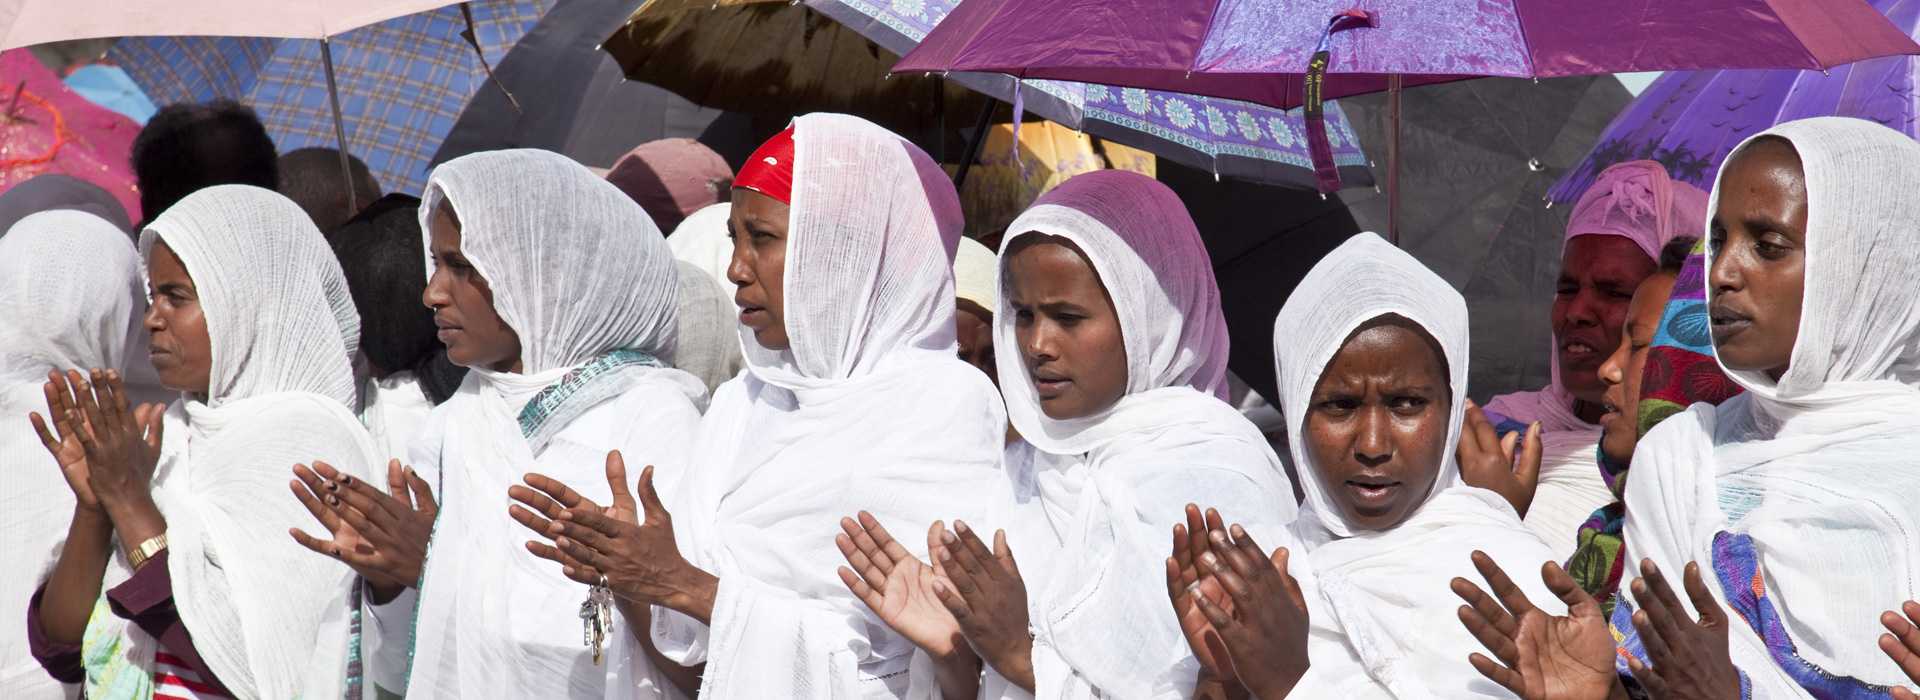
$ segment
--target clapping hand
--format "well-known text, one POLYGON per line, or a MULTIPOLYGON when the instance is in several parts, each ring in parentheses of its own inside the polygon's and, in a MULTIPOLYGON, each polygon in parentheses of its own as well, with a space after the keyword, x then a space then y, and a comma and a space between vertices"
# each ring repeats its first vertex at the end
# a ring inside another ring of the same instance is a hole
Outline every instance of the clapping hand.
POLYGON ((383 493, 361 479, 355 479, 318 460, 311 467, 297 465, 292 469, 297 478, 289 484, 295 496, 333 537, 325 541, 296 528, 288 532, 296 542, 315 552, 342 560, 370 583, 377 601, 390 600, 404 588, 418 586, 438 509, 429 485, 416 473, 393 458, 387 468, 388 493, 383 493))
POLYGON ((42 443, 60 465, 80 507, 109 511, 131 508, 158 513, 151 500, 151 483, 161 449, 164 407, 148 403, 130 410, 118 372, 94 369, 90 382, 77 371, 50 372, 43 388, 53 422, 35 412, 29 417, 42 443))
POLYGON ((1469 401, 1456 454, 1463 481, 1469 485, 1493 491, 1509 502, 1520 516, 1526 516, 1537 489, 1543 451, 1540 426, 1537 422, 1529 426, 1524 436, 1510 432, 1503 438, 1499 436, 1481 408, 1469 401))
MULTIPOLYGON (((935 588, 939 575, 935 568, 919 561, 891 536, 870 513, 862 511, 855 518, 842 518, 840 525, 843 533, 835 537, 836 544, 851 567, 840 567, 837 571, 844 584, 888 625, 937 659, 947 659, 967 649, 959 623, 940 600, 935 588)), ((937 543, 942 527, 937 521, 929 530, 930 543, 937 543)))
POLYGON ((1616 692, 1617 678, 1613 665, 1615 649, 1607 621, 1601 614, 1600 606, 1557 564, 1549 562, 1542 566, 1542 577, 1548 588, 1569 607, 1566 616, 1553 616, 1534 606, 1499 566, 1482 551, 1472 553, 1473 564, 1495 593, 1490 597, 1475 584, 1463 578, 1454 578, 1451 589, 1467 603, 1457 611, 1462 623, 1498 661, 1474 652, 1468 659, 1478 672, 1526 700, 1602 700, 1616 692))
POLYGON ((1032 647, 1025 585, 1003 531, 996 531, 991 551, 963 521, 955 520, 954 532, 939 531, 937 550, 933 553, 940 575, 934 582, 934 590, 957 621, 974 651, 1006 679, 1031 692, 1035 686, 1031 659, 1032 647))
POLYGON ((709 617, 716 579, 692 566, 681 555, 675 542, 671 516, 662 504, 653 484, 653 466, 644 468, 638 483, 638 502, 626 483, 626 467, 619 451, 611 451, 606 458, 606 478, 612 494, 612 506, 602 507, 557 480, 538 474, 525 475, 526 487, 513 486, 508 494, 519 503, 509 507, 511 517, 553 543, 530 541, 526 546, 533 555, 561 564, 563 574, 575 581, 592 585, 606 585, 615 596, 631 603, 667 606, 705 620, 709 617))
POLYGON ((1643 559, 1641 565, 1642 577, 1631 584, 1631 590, 1640 609, 1633 614, 1632 622, 1642 639, 1652 667, 1629 658, 1629 670, 1653 698, 1717 699, 1741 697, 1739 675, 1732 662, 1729 647, 1729 618, 1712 595, 1702 578, 1698 564, 1690 562, 1685 569, 1683 583, 1699 615, 1698 620, 1688 619, 1684 608, 1655 564, 1649 559, 1643 559))
MULTIPOLYGON (((1303 591, 1287 569, 1290 551, 1280 547, 1269 556, 1239 524, 1225 529, 1208 527, 1209 549, 1197 555, 1201 565, 1232 599, 1232 612, 1206 595, 1193 595, 1193 601, 1210 623, 1213 632, 1207 636, 1207 646, 1221 646, 1232 668, 1223 677, 1235 679, 1257 698, 1272 700, 1286 697, 1309 668, 1308 645, 1309 615, 1303 591)), ((1213 649, 1214 662, 1219 662, 1222 649, 1213 649)))

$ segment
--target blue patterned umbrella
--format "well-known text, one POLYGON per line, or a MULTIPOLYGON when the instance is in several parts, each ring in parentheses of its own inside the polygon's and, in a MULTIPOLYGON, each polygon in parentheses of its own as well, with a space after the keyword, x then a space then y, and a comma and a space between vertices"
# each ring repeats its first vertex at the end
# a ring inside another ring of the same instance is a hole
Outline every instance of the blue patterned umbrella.
MULTIPOLYGON (((462 34, 469 27, 458 6, 449 6, 362 27, 335 36, 329 41, 348 151, 366 162, 386 191, 416 193, 423 189, 431 158, 475 92, 485 84, 489 65, 500 60, 557 0, 472 0, 470 6, 475 38, 486 60, 462 34)), ((255 108, 281 152, 309 146, 338 147, 320 41, 242 37, 138 37, 118 40, 108 54, 155 103, 195 102, 221 98, 235 99, 255 108)))
MULTIPOLYGON (((780 107, 800 111, 823 109, 860 113, 874 101, 892 101, 875 109, 907 107, 918 113, 935 113, 941 103, 901 84, 919 76, 894 76, 891 93, 882 80, 898 56, 911 50, 961 3, 957 0, 798 0, 798 4, 834 22, 816 22, 782 0, 648 0, 604 45, 632 77, 672 89, 699 104, 745 112, 780 107)), ((945 79, 1067 126, 1222 176, 1311 188, 1315 180, 1300 112, 1189 94, 1044 80, 1017 81, 1001 74, 951 73, 945 79)), ((1328 134, 1346 185, 1372 185, 1365 155, 1343 113, 1330 104, 1326 112, 1328 134)))

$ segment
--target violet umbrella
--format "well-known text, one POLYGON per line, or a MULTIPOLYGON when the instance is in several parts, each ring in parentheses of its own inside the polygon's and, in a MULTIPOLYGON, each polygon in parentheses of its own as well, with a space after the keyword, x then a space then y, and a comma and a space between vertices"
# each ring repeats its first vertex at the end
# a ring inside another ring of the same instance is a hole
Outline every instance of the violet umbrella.
MULTIPOLYGON (((1489 76, 1537 78, 1634 71, 1743 68, 1823 69, 1879 56, 1920 53, 1920 46, 1862 0, 1697 0, 1681 3, 1635 0, 1599 3, 1564 0, 1514 0, 1497 4, 1474 0, 1423 0, 1417 4, 1384 0, 968 0, 897 64, 896 71, 974 71, 1196 93, 1290 108, 1305 105, 1311 114, 1323 99, 1388 90, 1391 112, 1401 87, 1489 76)), ((1395 194, 1396 145, 1389 139, 1388 191, 1395 194)))
MULTIPOLYGON (((1602 169, 1623 161, 1650 159, 1664 164, 1672 177, 1709 190, 1725 157, 1746 138, 1778 123, 1818 116, 1846 116, 1872 120, 1911 136, 1920 138, 1920 96, 1914 89, 1920 62, 1909 56, 1888 56, 1837 67, 1828 71, 1772 70, 1684 71, 1664 74, 1614 119, 1584 159, 1549 191, 1550 199, 1561 204, 1576 201, 1602 169)), ((1874 0, 1874 4, 1897 27, 1911 35, 1920 33, 1920 0, 1874 0)))

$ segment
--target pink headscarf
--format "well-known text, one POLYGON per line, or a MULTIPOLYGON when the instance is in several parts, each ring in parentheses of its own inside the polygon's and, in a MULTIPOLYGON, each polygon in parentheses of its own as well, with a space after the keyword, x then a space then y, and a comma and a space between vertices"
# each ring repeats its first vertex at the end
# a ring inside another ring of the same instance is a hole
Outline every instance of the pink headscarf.
MULTIPOLYGON (((1616 164, 1603 171, 1573 209, 1566 232, 1566 240, 1585 235, 1613 235, 1630 239, 1657 265, 1664 245, 1677 236, 1704 237, 1708 194, 1691 184, 1671 179, 1664 166, 1655 161, 1641 160, 1616 164)), ((1557 352, 1551 354, 1551 382, 1540 390, 1517 392, 1496 397, 1485 407, 1491 412, 1523 424, 1538 421, 1550 435, 1557 431, 1589 432, 1597 439, 1598 427, 1580 420, 1573 411, 1574 397, 1563 387, 1557 352)))
POLYGON ((639 204, 654 220, 662 232, 671 232, 688 216, 701 208, 726 201, 733 172, 723 158, 710 148, 692 139, 674 138, 652 141, 642 144, 620 158, 606 175, 606 179, 639 204))
POLYGON ((1568 240, 1581 235, 1611 235, 1629 238, 1657 264, 1663 247, 1676 236, 1703 237, 1708 197, 1706 192, 1688 183, 1673 180, 1662 164, 1650 159, 1615 164, 1602 172, 1573 208, 1566 232, 1568 240))

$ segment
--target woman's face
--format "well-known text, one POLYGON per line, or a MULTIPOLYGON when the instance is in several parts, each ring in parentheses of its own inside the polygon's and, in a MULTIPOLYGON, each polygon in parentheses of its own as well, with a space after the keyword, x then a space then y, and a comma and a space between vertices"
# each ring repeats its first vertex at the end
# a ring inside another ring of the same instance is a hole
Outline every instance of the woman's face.
POLYGON ((1392 317, 1385 321, 1377 319, 1353 334, 1328 364, 1314 388, 1304 423, 1305 446, 1327 492, 1349 522, 1368 530, 1388 530, 1401 523, 1425 500, 1445 459, 1451 397, 1447 373, 1438 346, 1413 323, 1392 317))
POLYGON ((508 326, 495 310, 490 286, 460 250, 461 231, 457 216, 450 204, 442 202, 429 219, 429 250, 434 262, 434 270, 422 295, 422 302, 433 311, 438 338, 447 348, 449 361, 463 367, 476 367, 502 372, 519 372, 523 370, 521 342, 516 332, 508 326))
POLYGON ((734 297, 741 323, 753 332, 756 343, 771 351, 789 350, 791 343, 784 322, 784 258, 788 237, 789 205, 755 191, 744 189, 733 189, 729 236, 733 243, 733 255, 727 271, 728 278, 738 287, 734 297))
POLYGON ((1631 239, 1613 235, 1578 235, 1568 240, 1563 256, 1551 317, 1562 386, 1580 400, 1597 406, 1605 389, 1597 374, 1600 364, 1618 344, 1635 287, 1658 267, 1631 239))
POLYGON ((1787 371, 1800 323, 1804 286, 1808 208, 1805 178, 1797 153, 1784 141, 1769 139, 1754 142, 1727 161, 1711 226, 1712 256, 1709 284, 1711 325, 1716 355, 1731 370, 1765 372, 1776 380, 1787 371))
POLYGON ((181 261, 162 240, 154 240, 148 264, 150 305, 142 321, 150 336, 149 357, 162 384, 169 389, 204 397, 209 393, 211 362, 211 345, 205 317, 196 286, 181 261))
POLYGON ((993 342, 992 314, 975 302, 963 299, 957 302, 956 317, 956 335, 959 359, 979 369, 998 386, 996 358, 993 342))
POLYGON ((1097 414, 1112 406, 1124 395, 1128 378, 1126 353, 1115 308, 1093 265, 1077 247, 1064 238, 1031 234, 1015 240, 1016 247, 1006 262, 1007 285, 1018 347, 1045 416, 1056 419, 1073 419, 1097 414))
POLYGON ((1600 367, 1598 375, 1607 387, 1603 396, 1607 411, 1600 421, 1603 433, 1600 445, 1602 452, 1617 463, 1629 464, 1638 438, 1638 408, 1645 364, 1665 307, 1675 282, 1675 274, 1657 271, 1643 281, 1634 292, 1619 345, 1600 367))

